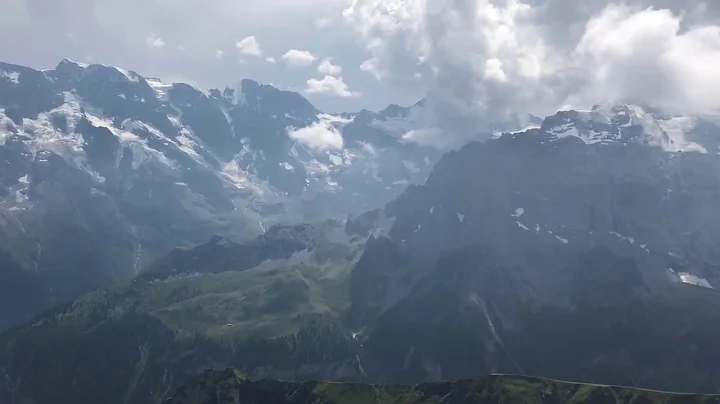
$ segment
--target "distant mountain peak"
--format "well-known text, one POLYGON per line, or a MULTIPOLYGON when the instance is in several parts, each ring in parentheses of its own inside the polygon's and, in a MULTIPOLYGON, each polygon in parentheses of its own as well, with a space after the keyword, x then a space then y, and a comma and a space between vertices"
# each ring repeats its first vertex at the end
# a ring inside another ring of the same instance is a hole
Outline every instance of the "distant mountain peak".
POLYGON ((63 58, 58 64, 55 69, 61 69, 67 66, 73 66, 81 68, 87 68, 89 65, 85 63, 78 62, 67 58, 63 58))
POLYGON ((83 72, 87 74, 108 75, 113 81, 122 81, 139 82, 143 77, 136 72, 123 69, 115 66, 104 64, 88 64, 75 61, 65 58, 60 61, 55 68, 45 72, 50 72, 62 75, 69 73, 74 73, 83 72))
POLYGON ((281 103, 288 109, 295 112, 301 112, 307 114, 317 115, 321 112, 312 103, 299 93, 294 91, 282 90, 270 84, 262 84, 252 79, 244 78, 233 90, 234 99, 237 104, 245 105, 260 106, 272 103, 281 103))
POLYGON ((577 138, 588 144, 615 142, 621 143, 638 142, 659 147, 671 152, 707 152, 707 146, 693 140, 693 131, 698 123, 698 118, 693 116, 669 113, 646 105, 619 103, 605 105, 597 104, 588 110, 582 109, 563 110, 545 118, 540 126, 540 130, 551 135, 556 140, 572 137, 577 138))

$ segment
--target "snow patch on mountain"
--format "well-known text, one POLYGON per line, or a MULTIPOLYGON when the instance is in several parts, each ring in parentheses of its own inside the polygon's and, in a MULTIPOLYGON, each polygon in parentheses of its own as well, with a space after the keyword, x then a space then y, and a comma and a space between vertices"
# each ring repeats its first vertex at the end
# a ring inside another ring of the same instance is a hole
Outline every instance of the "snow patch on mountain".
MULTIPOLYGON (((18 129, 19 135, 23 135, 28 139, 25 144, 34 157, 39 152, 45 150, 49 150, 73 159, 76 163, 80 163, 84 152, 82 148, 84 141, 82 135, 72 132, 66 134, 57 130, 52 120, 54 118, 64 118, 69 128, 74 128, 78 121, 82 116, 79 110, 79 105, 75 99, 69 99, 65 104, 46 113, 39 114, 36 119, 24 119, 22 125, 18 129)), ((81 164, 76 164, 76 166, 81 166, 81 164)))
POLYGON ((150 125, 137 121, 125 121, 120 128, 116 127, 109 119, 87 113, 86 111, 85 118, 95 126, 107 128, 119 139, 123 146, 130 149, 133 154, 133 160, 132 167, 136 170, 142 165, 152 161, 157 162, 173 170, 177 169, 177 165, 162 152, 150 146, 147 139, 143 139, 131 131, 142 129, 155 136, 164 140, 167 145, 171 141, 166 138, 164 134, 150 125))
POLYGON ((164 102, 169 101, 169 97, 168 92, 171 87, 172 89, 172 84, 168 84, 164 83, 160 80, 155 78, 147 78, 146 81, 151 88, 155 91, 157 99, 164 102))
POLYGON ((0 71, 0 77, 9 81, 16 84, 20 84, 19 83, 20 74, 18 72, 14 71, 9 72, 5 71, 0 71))
POLYGON ((133 72, 131 72, 121 68, 113 66, 110 66, 125 76, 129 81, 133 82, 138 83, 140 79, 140 76, 133 72))
POLYGON ((12 133, 9 129, 15 129, 15 125, 13 121, 8 117, 7 118, 6 112, 4 108, 0 108, 0 145, 4 144, 8 136, 12 133))
POLYGON ((549 133, 553 134, 557 140, 567 137, 575 137, 581 139, 586 144, 591 144, 604 142, 617 140, 617 137, 610 135, 606 132, 600 132, 593 130, 585 132, 581 132, 571 124, 564 124, 550 130, 549 133))
POLYGON ((569 240, 561 237, 557 235, 555 235, 556 240, 557 239, 564 244, 568 244, 569 242, 569 240))
POLYGON ((643 128, 651 142, 667 151, 674 152, 694 152, 707 153, 707 150, 702 146, 694 142, 691 142, 686 139, 686 134, 696 126, 697 122, 697 118, 688 116, 662 117, 655 116, 645 111, 641 107, 634 105, 627 106, 633 113, 634 122, 638 122, 643 128))
POLYGON ((265 194, 269 192, 267 184, 263 184, 255 178, 251 177, 248 173, 240 168, 236 160, 234 159, 223 165, 221 173, 224 178, 225 179, 236 188, 244 190, 246 189, 251 190, 260 197, 264 196, 265 194))
POLYGON ((524 133, 530 131, 534 129, 540 129, 541 127, 540 125, 536 124, 529 124, 527 125, 522 127, 521 129, 508 131, 494 130, 491 139, 496 139, 500 137, 504 134, 506 133, 513 134, 524 133))
POLYGON ((682 272, 678 274, 683 283, 687 283, 707 288, 713 288, 707 280, 699 277, 693 274, 682 272))
POLYGON ((623 235, 616 232, 611 232, 609 233, 617 237, 618 239, 626 241, 630 243, 631 244, 635 244, 635 239, 632 237, 628 237, 623 235))
POLYGON ((707 280, 696 275, 688 272, 677 272, 671 268, 668 268, 668 274, 671 280, 677 282, 689 284, 706 288, 713 289, 713 287, 707 280))
POLYGON ((655 111, 650 108, 632 104, 618 104, 620 105, 602 106, 597 105, 589 110, 576 110, 560 111, 556 115, 545 118, 541 130, 551 135, 552 140, 559 140, 572 137, 582 140, 586 144, 640 142, 653 146, 659 147, 668 152, 692 152, 707 153, 706 148, 698 143, 688 140, 689 134, 697 125, 698 117, 672 115, 655 111))

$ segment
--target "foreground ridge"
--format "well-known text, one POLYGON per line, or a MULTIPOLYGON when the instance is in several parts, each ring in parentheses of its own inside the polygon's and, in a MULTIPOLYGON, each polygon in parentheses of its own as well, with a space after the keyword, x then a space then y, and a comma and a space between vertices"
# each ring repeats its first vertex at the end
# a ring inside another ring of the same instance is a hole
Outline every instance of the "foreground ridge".
POLYGON ((666 403, 671 404, 720 403, 720 395, 682 394, 624 387, 569 382, 515 375, 493 374, 481 378, 443 382, 421 383, 413 386, 381 385, 328 382, 295 382, 267 379, 254 381, 247 378, 235 368, 224 371, 206 371, 178 389, 174 395, 166 400, 164 404, 247 404, 251 403, 304 404, 322 403, 327 404, 411 404, 446 403, 450 404, 471 403, 526 403, 560 404, 591 403, 626 403, 643 404, 666 403))

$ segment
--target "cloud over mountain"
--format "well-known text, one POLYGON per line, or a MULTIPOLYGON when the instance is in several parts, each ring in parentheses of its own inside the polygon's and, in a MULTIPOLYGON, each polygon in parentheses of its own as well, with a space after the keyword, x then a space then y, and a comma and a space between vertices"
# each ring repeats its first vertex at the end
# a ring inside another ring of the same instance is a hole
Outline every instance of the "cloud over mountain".
POLYGON ((490 129, 511 118, 529 113, 543 115, 564 107, 587 107, 595 103, 630 101, 648 103, 673 110, 700 113, 719 110, 720 70, 715 68, 720 62, 720 27, 710 20, 718 11, 697 1, 633 1, 629 2, 546 0, 535 5, 519 0, 444 0, 431 2, 423 0, 354 0, 343 14, 364 40, 371 57, 363 65, 363 69, 388 82, 415 80, 426 89, 428 110, 437 125, 443 128, 440 136, 454 136, 459 144, 478 135, 479 128, 490 129), (423 72, 419 79, 407 73, 413 71, 423 72))

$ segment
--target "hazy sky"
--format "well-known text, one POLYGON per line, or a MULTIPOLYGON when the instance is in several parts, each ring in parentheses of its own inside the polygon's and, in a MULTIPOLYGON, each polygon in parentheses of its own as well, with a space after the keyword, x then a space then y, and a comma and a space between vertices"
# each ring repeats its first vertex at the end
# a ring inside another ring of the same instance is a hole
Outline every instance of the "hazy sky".
POLYGON ((83 62, 112 64, 149 76, 154 76, 170 81, 190 81, 202 87, 224 87, 243 78, 252 78, 264 83, 272 83, 279 87, 301 91, 308 89, 308 80, 314 80, 306 96, 323 110, 355 110, 363 108, 384 108, 389 102, 411 103, 421 97, 421 92, 412 88, 389 90, 359 66, 368 56, 351 25, 343 20, 342 12, 350 3, 345 0, 14 0, 0 0, 3 17, 0 27, 0 60, 40 68, 54 67, 63 57, 83 62))
POLYGON ((525 0, 61 0, 0 0, 4 24, 0 25, 0 60, 43 68, 53 67, 63 57, 80 61, 112 64, 169 81, 187 81, 203 87, 223 87, 246 77, 302 92, 323 111, 382 109, 389 103, 410 104, 428 93, 428 114, 445 131, 416 132, 417 141, 454 143, 473 136, 479 126, 518 113, 546 114, 567 106, 588 106, 596 103, 632 100, 693 112, 720 111, 720 28, 716 22, 720 1, 678 0, 525 0))

